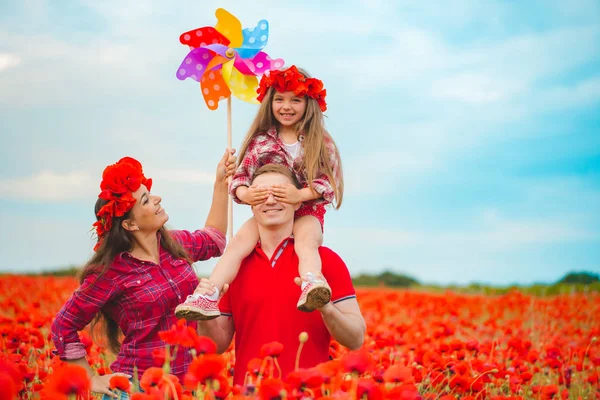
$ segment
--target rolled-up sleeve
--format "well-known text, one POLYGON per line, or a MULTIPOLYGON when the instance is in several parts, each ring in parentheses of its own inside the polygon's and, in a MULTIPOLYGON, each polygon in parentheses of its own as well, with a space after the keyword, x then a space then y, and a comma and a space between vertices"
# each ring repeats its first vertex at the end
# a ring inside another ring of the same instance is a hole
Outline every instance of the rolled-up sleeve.
POLYGON ((225 235, 217 229, 212 227, 206 227, 192 232, 184 230, 175 230, 170 232, 173 238, 183 246, 194 262, 197 261, 205 260, 222 255, 226 242, 225 235))
POLYGON ((117 285, 107 279, 105 274, 100 278, 95 274, 88 276, 84 281, 79 289, 76 290, 71 297, 63 306, 52 323, 51 330, 51 334, 54 345, 60 358, 64 360, 69 360, 78 359, 86 356, 85 346, 81 343, 78 332, 84 329, 93 319, 105 304, 117 295, 119 290, 117 285))

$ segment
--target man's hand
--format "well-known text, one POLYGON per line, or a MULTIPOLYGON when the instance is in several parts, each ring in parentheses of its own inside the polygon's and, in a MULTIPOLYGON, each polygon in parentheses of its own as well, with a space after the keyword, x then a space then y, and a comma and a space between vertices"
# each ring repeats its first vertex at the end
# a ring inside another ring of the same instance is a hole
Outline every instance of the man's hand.
POLYGON ((90 379, 91 385, 91 391, 96 393, 109 395, 114 398, 118 398, 118 395, 110 390, 110 379, 114 376, 122 376, 130 380, 131 376, 126 374, 120 373, 109 374, 100 376, 101 375, 95 375, 90 379))
POLYGON ((276 200, 286 203, 291 204, 295 204, 303 202, 302 193, 295 185, 290 183, 286 184, 272 185, 271 190, 276 200))

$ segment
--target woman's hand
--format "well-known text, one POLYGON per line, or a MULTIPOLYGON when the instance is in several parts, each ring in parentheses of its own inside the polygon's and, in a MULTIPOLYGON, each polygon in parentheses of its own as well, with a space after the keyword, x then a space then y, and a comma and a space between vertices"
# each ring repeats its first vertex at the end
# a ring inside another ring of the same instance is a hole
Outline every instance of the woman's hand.
POLYGON ((216 178, 217 183, 226 182, 228 177, 234 175, 236 168, 236 157, 234 156, 236 149, 227 149, 221 160, 219 162, 217 167, 216 178))
POLYGON ((300 190, 294 185, 290 183, 286 184, 272 185, 271 190, 276 200, 286 203, 291 204, 295 204, 303 202, 302 194, 300 190))
POLYGON ((116 398, 119 396, 110 390, 110 379, 114 376, 122 376, 130 380, 131 376, 126 374, 120 373, 113 373, 115 374, 110 374, 99 376, 101 375, 95 375, 90 379, 91 385, 91 391, 97 393, 101 394, 105 394, 116 398))

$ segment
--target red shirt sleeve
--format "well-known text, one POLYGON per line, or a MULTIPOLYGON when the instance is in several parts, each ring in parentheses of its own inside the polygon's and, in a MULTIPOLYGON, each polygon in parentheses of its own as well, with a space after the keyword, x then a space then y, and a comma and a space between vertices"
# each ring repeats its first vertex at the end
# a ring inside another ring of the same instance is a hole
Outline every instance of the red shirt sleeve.
POLYGON ((65 303, 53 322, 51 328, 52 339, 59 355, 63 359, 77 359, 86 355, 85 348, 81 342, 78 333, 88 325, 104 305, 117 296, 120 290, 111 278, 107 276, 110 273, 106 273, 99 278, 96 274, 88 275, 80 287, 75 291, 69 300, 65 303))
POLYGON ((219 309, 222 315, 231 316, 232 316, 232 312, 231 308, 229 292, 226 292, 219 301, 219 309))
POLYGON ((322 262, 322 272, 331 288, 332 292, 332 302, 336 303, 347 299, 356 297, 356 293, 352 283, 349 271, 346 265, 339 255, 329 248, 321 246, 319 250, 322 262))

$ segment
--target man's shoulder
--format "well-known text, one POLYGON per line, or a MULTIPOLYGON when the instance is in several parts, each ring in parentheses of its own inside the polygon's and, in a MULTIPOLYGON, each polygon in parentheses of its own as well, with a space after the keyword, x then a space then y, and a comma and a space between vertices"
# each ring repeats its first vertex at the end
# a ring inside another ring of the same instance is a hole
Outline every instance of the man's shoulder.
POLYGON ((339 255, 338 253, 328 247, 324 246, 320 246, 322 247, 319 247, 319 253, 322 261, 325 266, 325 263, 343 266, 346 267, 346 266, 343 260, 339 255))

